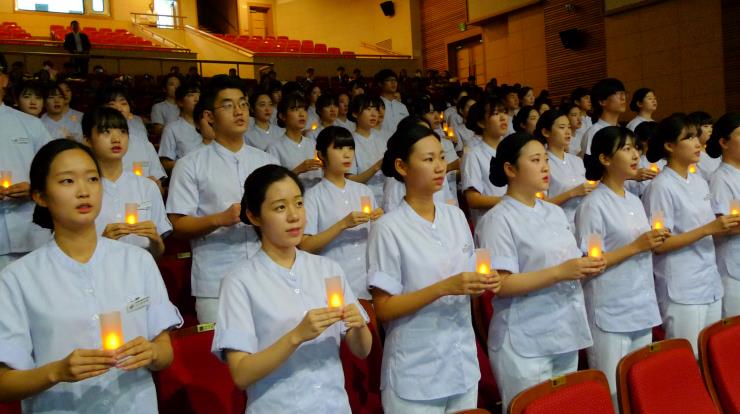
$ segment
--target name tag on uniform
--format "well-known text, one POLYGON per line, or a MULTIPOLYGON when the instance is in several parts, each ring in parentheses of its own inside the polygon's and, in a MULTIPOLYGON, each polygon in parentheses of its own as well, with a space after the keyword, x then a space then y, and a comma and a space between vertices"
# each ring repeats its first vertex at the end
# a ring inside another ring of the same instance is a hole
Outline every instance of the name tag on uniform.
POLYGON ((131 300, 127 303, 126 308, 127 312, 130 313, 140 309, 148 307, 150 301, 150 297, 137 297, 131 300))
POLYGON ((30 143, 30 138, 26 137, 17 137, 12 139, 12 142, 16 144, 26 144, 30 143))
POLYGON ((139 204, 138 209, 139 210, 150 210, 152 205, 151 201, 143 201, 143 202, 139 204))

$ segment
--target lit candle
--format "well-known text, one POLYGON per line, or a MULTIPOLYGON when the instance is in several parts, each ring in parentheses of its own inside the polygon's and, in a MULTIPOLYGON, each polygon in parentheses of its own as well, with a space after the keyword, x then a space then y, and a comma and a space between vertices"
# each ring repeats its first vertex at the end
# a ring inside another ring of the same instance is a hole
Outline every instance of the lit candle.
POLYGON ((343 297, 342 280, 340 276, 333 276, 331 277, 325 278, 325 286, 327 298, 327 302, 330 308, 339 308, 343 306, 343 297))
POLYGON ((3 188, 7 189, 8 188, 12 185, 12 171, 8 170, 3 170, 1 171, 0 172, 0 184, 3 188))
POLYGON ((138 176, 143 176, 143 162, 133 162, 133 173, 138 176))
POLYGON ((112 351, 118 349, 123 343, 123 337, 121 316, 119 311, 113 311, 99 315, 101 334, 101 339, 104 350, 112 351))
POLYGON ((138 203, 125 203, 125 222, 130 225, 138 223, 138 207, 139 207, 138 203))
POLYGON ((361 211, 366 214, 367 214, 371 213, 372 209, 372 204, 370 196, 362 196, 360 200, 361 207, 361 211))
POLYGON ((597 181, 589 180, 587 180, 587 183, 592 186, 595 186, 597 183, 597 181))
POLYGON ((447 124, 443 124, 442 130, 446 133, 447 133, 449 128, 448 128, 447 124))
POLYGON ((440 119, 443 120, 444 120, 444 112, 440 112, 440 119))
POLYGON ((665 229, 665 225, 664 214, 662 210, 659 210, 654 212, 651 216, 651 228, 655 230, 665 229))
POLYGON ((697 172, 697 168, 696 164, 691 164, 688 169, 689 173, 691 173, 693 174, 697 172))
POLYGON ((656 163, 652 163, 649 165, 649 169, 654 172, 659 172, 660 170, 657 164, 656 163))
POLYGON ((588 245, 588 256, 591 257, 597 258, 602 256, 602 240, 600 234, 592 234, 588 236, 587 247, 588 245))
POLYGON ((539 199, 544 199, 545 197, 545 193, 540 191, 535 193, 535 197, 539 199))
POLYGON ((318 127, 317 122, 316 124, 315 122, 311 124, 311 130, 316 130, 318 127))
POLYGON ((740 200, 736 199, 734 199, 730 201, 730 215, 732 216, 736 216, 740 215, 740 200))
POLYGON ((450 138, 454 138, 455 136, 454 131, 452 129, 448 129, 447 134, 448 137, 450 138))
POLYGON ((487 274, 491 273, 491 260, 489 250, 484 248, 480 248, 475 250, 476 260, 476 272, 482 274, 487 274))

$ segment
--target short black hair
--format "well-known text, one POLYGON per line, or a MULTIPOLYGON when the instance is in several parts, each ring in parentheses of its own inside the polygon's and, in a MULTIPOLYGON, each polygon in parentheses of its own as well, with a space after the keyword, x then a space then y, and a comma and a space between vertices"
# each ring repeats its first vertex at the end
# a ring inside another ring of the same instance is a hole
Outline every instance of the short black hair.
POLYGON ((513 127, 516 132, 520 132, 524 131, 524 127, 522 127, 522 124, 526 124, 529 117, 530 111, 537 111, 534 106, 526 105, 528 106, 521 107, 517 113, 513 118, 512 123, 513 127))
POLYGON ((316 141, 316 151, 321 154, 326 158, 328 148, 333 144, 334 148, 349 147, 355 150, 355 142, 352 133, 344 127, 338 126, 330 126, 323 129, 318 135, 316 141))
POLYGON ((350 103, 349 108, 348 115, 348 119, 354 122, 357 122, 357 117, 355 117, 355 113, 359 114, 364 110, 368 108, 374 107, 379 110, 383 104, 381 99, 378 97, 365 94, 361 94, 354 97, 350 103))
POLYGON ((643 149, 648 146, 650 141, 656 133, 657 129, 658 123, 654 121, 644 121, 639 124, 635 127, 634 132, 636 143, 639 149, 643 149))
POLYGON ((215 106, 215 102, 216 98, 221 91, 228 89, 237 89, 244 93, 244 83, 239 79, 233 78, 224 74, 217 75, 212 78, 201 92, 201 96, 198 102, 203 102, 203 109, 213 111, 215 106))
POLYGON ((589 89, 584 87, 579 87, 572 91, 570 98, 571 101, 575 103, 585 96, 589 96, 590 98, 591 93, 589 89))
POLYGON ((655 133, 648 143, 648 150, 646 156, 649 162, 655 162, 664 158, 668 161, 669 154, 664 147, 666 143, 675 143, 681 135, 683 131, 693 124, 684 113, 674 113, 659 122, 655 133))
POLYGON ((162 78, 161 84, 163 88, 166 88, 168 82, 170 78, 176 78, 182 85, 183 79, 183 78, 179 73, 173 72, 171 72, 167 74, 162 78))
POLYGON ((591 89, 591 98, 594 118, 599 118, 604 111, 599 102, 606 100, 611 96, 619 92, 623 92, 626 90, 624 84, 619 80, 615 78, 606 78, 598 81, 591 89))
POLYGON ((176 89, 175 96, 177 101, 183 100, 188 94, 193 93, 201 93, 200 85, 196 82, 187 82, 182 84, 176 89))
POLYGON ((129 95, 128 91, 125 87, 114 85, 112 85, 101 90, 97 97, 97 104, 103 106, 101 105, 106 105, 115 100, 119 97, 123 97, 129 104, 129 106, 132 106, 132 102, 129 95))
POLYGON ((516 165, 521 153, 522 148, 531 141, 538 141, 536 137, 526 132, 515 132, 501 141, 496 150, 496 156, 492 157, 490 164, 489 180, 495 187, 505 187, 508 183, 508 178, 505 173, 504 166, 507 162, 512 165, 516 165))
POLYGON ((338 97, 331 93, 322 93, 318 98, 315 105, 317 114, 321 115, 321 110, 331 105, 338 106, 338 97))
MULTIPOLYGON (((282 98, 278 105, 277 110, 279 115, 281 114, 285 116, 289 110, 293 109, 302 108, 307 109, 308 105, 307 101, 303 95, 299 93, 292 93, 282 98)), ((280 127, 285 128, 285 122, 278 116, 277 120, 280 127)))
POLYGON ((486 118, 493 114, 496 109, 502 109, 506 107, 503 101, 497 97, 489 95, 484 101, 477 102, 470 108, 465 125, 466 127, 478 135, 483 134, 483 128, 478 123, 484 122, 486 118))
POLYGON ((736 112, 730 112, 721 116, 713 126, 712 134, 706 144, 706 151, 709 156, 713 158, 717 158, 722 155, 722 149, 720 143, 720 139, 724 139, 729 140, 734 130, 740 127, 740 113, 736 112))
MULTIPOLYGON (((254 170, 246 179, 244 185, 244 190, 241 202, 240 220, 244 223, 250 225, 252 224, 246 215, 247 211, 258 217, 261 215, 261 207, 265 199, 267 191, 272 184, 285 178, 289 178, 293 180, 299 188, 302 195, 304 194, 304 186, 293 172, 286 168, 275 164, 268 164, 254 170)), ((255 228, 258 234, 260 234, 259 229, 255 228)))
POLYGON ((568 115, 556 109, 550 109, 541 114, 539 118, 535 128, 534 135, 544 144, 546 143, 546 139, 542 131, 544 129, 550 131, 558 118, 568 115))
POLYGON ((636 90, 632 96, 629 106, 630 110, 638 114, 640 111, 638 104, 643 102, 643 101, 649 93, 654 93, 653 89, 647 88, 640 88, 636 90))
POLYGON ((632 131, 625 127, 619 126, 609 126, 601 129, 594 135, 590 149, 591 153, 584 156, 584 164, 586 171, 585 175, 588 180, 598 181, 603 178, 605 170, 599 159, 601 154, 611 157, 631 141, 635 144, 635 137, 632 131))
POLYGON ((81 125, 84 137, 92 139, 93 128, 99 132, 106 131, 110 129, 119 129, 127 133, 129 132, 128 122, 124 116, 116 109, 105 106, 98 106, 85 113, 82 118, 81 125))
POLYGON ((392 69, 386 68, 387 69, 383 69, 376 73, 375 78, 375 83, 380 84, 387 80, 387 79, 392 78, 398 79, 398 75, 392 69))
POLYGON ((416 123, 412 123, 407 126, 406 125, 400 126, 387 142, 387 147, 382 162, 381 171, 387 177, 395 178, 397 181, 404 182, 402 177, 395 167, 395 162, 397 158, 407 162, 412 151, 413 146, 422 139, 429 136, 434 136, 438 141, 440 138, 434 131, 427 127, 416 123))

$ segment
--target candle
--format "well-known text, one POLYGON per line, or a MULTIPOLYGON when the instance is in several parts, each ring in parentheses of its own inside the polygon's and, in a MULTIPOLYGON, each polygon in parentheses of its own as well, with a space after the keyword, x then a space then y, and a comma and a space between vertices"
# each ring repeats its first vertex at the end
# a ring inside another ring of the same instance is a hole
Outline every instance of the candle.
POLYGON ((447 131, 448 133, 448 129, 449 129, 447 125, 448 124, 443 124, 442 130, 446 133, 447 131))
POLYGON ((450 138, 454 138, 455 136, 454 131, 451 129, 450 128, 447 132, 447 136, 450 138))
POLYGON ((491 260, 489 250, 484 248, 480 248, 475 250, 476 260, 476 272, 482 274, 487 274, 491 273, 491 260))
POLYGON ((588 245, 588 256, 592 257, 597 258, 602 256, 602 240, 600 234, 592 234, 588 236, 587 247, 588 245))
POLYGON ((12 171, 8 170, 3 170, 1 171, 0 172, 0 184, 3 188, 7 189, 8 188, 12 185, 12 171))
POLYGON ((138 207, 139 207, 138 203, 125 203, 125 223, 132 225, 138 223, 138 207))
POLYGON ((311 130, 316 130, 318 127, 317 122, 316 124, 315 122, 311 124, 311 130))
POLYGON ((693 174, 697 172, 697 168, 696 164, 691 164, 688 169, 689 173, 691 173, 693 174))
POLYGON ((138 176, 143 176, 143 162, 133 162, 133 173, 138 176))
POLYGON ((734 199, 730 201, 730 207, 729 211, 731 216, 736 216, 740 215, 740 200, 736 199, 734 199))
POLYGON ((535 197, 539 199, 544 199, 545 197, 545 193, 540 191, 535 193, 535 197))
POLYGON ((649 169, 654 172, 659 172, 660 170, 657 164, 656 163, 652 163, 649 165, 649 169))
POLYGON ((655 230, 659 230, 665 228, 665 225, 664 214, 662 210, 658 210, 653 213, 651 217, 651 228, 655 230))
POLYGON ((443 120, 444 120, 444 112, 440 112, 440 119, 443 120))
POLYGON ((595 186, 597 183, 597 181, 589 180, 587 180, 587 183, 592 186, 595 186))
POLYGON ((362 196, 360 200, 361 206, 361 211, 366 214, 367 214, 371 213, 372 209, 372 204, 370 196, 362 196))
POLYGON ((113 311, 99 315, 101 334, 101 339, 104 350, 112 351, 118 349, 123 343, 123 337, 121 316, 119 311, 113 311))
POLYGON ((342 280, 340 276, 333 276, 331 277, 325 278, 325 286, 327 298, 327 302, 330 308, 339 308, 343 306, 343 297, 342 280))

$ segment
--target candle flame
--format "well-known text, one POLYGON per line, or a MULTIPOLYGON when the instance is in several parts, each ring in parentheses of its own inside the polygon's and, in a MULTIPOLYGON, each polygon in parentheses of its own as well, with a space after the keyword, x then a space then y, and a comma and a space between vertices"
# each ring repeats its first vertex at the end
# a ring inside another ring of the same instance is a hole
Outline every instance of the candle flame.
POLYGON ((587 181, 589 185, 596 185, 597 182, 592 180, 589 180, 587 181))
POLYGON ((442 126, 444 127, 442 128, 444 132, 448 132, 448 127, 446 124, 442 126))
POLYGON ((483 274, 488 274, 489 272, 489 267, 485 264, 481 264, 478 269, 478 273, 483 274))
POLYGON ((602 253, 601 248, 599 247, 592 247, 589 251, 589 256, 592 257, 596 258, 601 257, 602 253))
POLYGON ((369 206, 363 206, 362 208, 362 212, 368 214, 372 211, 371 210, 369 206))
POLYGON ((536 198, 540 199, 544 199, 544 193, 542 192, 536 192, 535 197, 536 195, 536 198))
POLYGON ((2 187, 6 188, 6 189, 10 187, 11 185, 11 184, 10 180, 3 180, 2 183, 2 187))
POLYGON ((139 168, 134 168, 133 173, 134 171, 134 174, 138 176, 142 176, 143 174, 142 170, 139 168))
POLYGON ((657 164, 653 163, 651 165, 650 163, 649 169, 654 172, 659 172, 659 168, 658 168, 657 164))
POLYGON ((342 306, 343 302, 342 296, 338 293, 332 293, 330 297, 329 303, 330 307, 337 308, 342 306))
POLYGON ((454 131, 450 129, 450 130, 447 131, 448 138, 449 137, 454 137, 454 131))
POLYGON ((316 123, 312 123, 311 126, 311 130, 316 130, 318 126, 316 123))
POLYGON ((694 173, 696 173, 697 169, 696 165, 695 164, 691 164, 688 171, 693 174, 694 173))
POLYGON ((660 221, 656 221, 654 224, 653 228, 657 230, 659 230, 663 228, 663 223, 660 221))
POLYGON ((105 336, 105 337, 103 346, 105 350, 114 350, 118 349, 121 345, 121 341, 119 337, 116 333, 110 333, 105 336))
POLYGON ((126 216, 126 223, 131 225, 137 223, 137 216, 133 214, 131 214, 126 216))
POLYGON ((730 214, 733 216, 735 216, 740 215, 740 210, 736 209, 732 209, 730 214))

